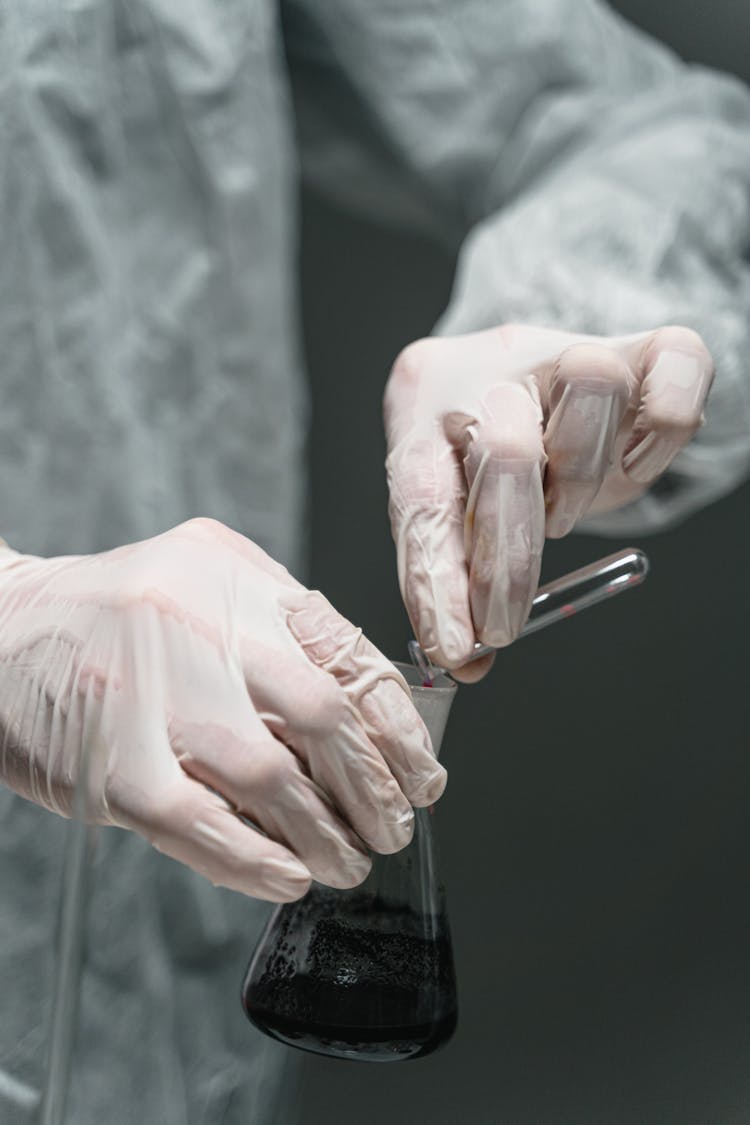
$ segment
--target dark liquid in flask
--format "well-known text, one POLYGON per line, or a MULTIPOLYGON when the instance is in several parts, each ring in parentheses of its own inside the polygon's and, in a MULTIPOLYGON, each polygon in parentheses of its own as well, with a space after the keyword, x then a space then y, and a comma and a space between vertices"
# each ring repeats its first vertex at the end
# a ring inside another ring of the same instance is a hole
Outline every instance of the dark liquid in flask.
POLYGON ((332 1056, 363 1061, 397 1061, 417 1058, 433 1051, 452 1036, 457 1020, 456 995, 449 933, 444 919, 425 919, 406 909, 374 905, 371 899, 361 904, 349 901, 345 918, 322 909, 317 917, 305 918, 303 904, 295 921, 293 906, 272 943, 250 967, 243 988, 243 1005, 250 1020, 263 1031, 289 1045, 332 1056))

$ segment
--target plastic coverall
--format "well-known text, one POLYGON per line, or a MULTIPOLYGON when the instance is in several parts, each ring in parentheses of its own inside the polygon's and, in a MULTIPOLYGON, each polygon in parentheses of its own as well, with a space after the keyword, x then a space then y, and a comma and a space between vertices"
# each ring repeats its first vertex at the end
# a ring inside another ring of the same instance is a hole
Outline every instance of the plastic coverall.
MULTIPOLYGON (((299 85, 301 173, 343 205, 462 245, 455 294, 437 330, 457 332, 515 319, 604 334, 682 322, 701 332, 719 371, 704 428, 661 485, 632 507, 593 522, 616 534, 666 525, 731 488, 748 471, 750 271, 743 259, 750 233, 750 95, 737 80, 683 64, 593 0, 389 0, 296 0, 280 9, 270 0, 67 0, 14 0, 0 14, 0 276, 2 535, 18 550, 41 554, 92 551, 143 538, 196 514, 214 516, 248 535, 299 574, 303 553, 305 389, 295 330, 295 155, 289 76, 299 85)), ((255 1035, 239 1011, 237 981, 265 910, 249 899, 220 890, 151 850, 142 839, 113 828, 100 833, 68 1119, 77 1122, 255 1123, 271 1120, 285 1051, 255 1035)), ((34 1091, 40 1084, 54 965, 53 944, 66 822, 2 790, 0 896, 0 1120, 14 1125, 33 1120, 34 1091)))

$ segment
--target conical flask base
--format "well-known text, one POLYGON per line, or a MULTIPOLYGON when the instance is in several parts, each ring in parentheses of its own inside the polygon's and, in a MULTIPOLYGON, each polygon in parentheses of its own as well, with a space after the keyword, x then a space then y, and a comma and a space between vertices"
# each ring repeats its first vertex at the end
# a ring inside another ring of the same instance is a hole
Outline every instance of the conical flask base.
MULTIPOLYGON (((344 892, 315 883, 303 900, 277 907, 258 945, 243 982, 242 1001, 247 1016, 262 1031, 288 1045, 337 1058, 376 1062, 412 1060, 429 1054, 449 1039, 457 1024, 456 986, 450 934, 429 809, 416 809, 414 836, 408 847, 393 855, 374 855, 370 875, 359 887, 344 892)), ((444 676, 436 676, 433 687, 423 687, 413 668, 399 665, 438 752, 456 686, 444 676)))
POLYGON ((421 915, 408 907, 374 902, 370 895, 346 892, 346 911, 341 911, 341 894, 316 885, 303 901, 277 909, 248 969, 242 992, 243 1005, 250 1020, 265 1033, 291 1046, 338 1058, 378 1062, 411 1060, 430 1054, 449 1039, 457 1024, 456 992, 450 938, 446 915, 421 915))

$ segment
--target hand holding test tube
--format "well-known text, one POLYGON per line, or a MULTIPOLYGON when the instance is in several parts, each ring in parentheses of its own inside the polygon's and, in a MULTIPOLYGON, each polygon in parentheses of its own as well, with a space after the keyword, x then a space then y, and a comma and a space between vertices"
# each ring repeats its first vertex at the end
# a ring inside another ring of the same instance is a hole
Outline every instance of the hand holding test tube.
MULTIPOLYGON (((557 622, 572 616, 585 609, 640 584, 646 577, 649 567, 648 559, 642 551, 636 548, 627 548, 570 573, 540 588, 533 601, 529 618, 519 634, 519 639, 557 622)), ((424 684, 431 685, 435 674, 444 671, 433 666, 417 641, 411 640, 408 647, 412 662, 422 675, 424 684)), ((477 643, 470 664, 496 652, 492 646, 477 643)))

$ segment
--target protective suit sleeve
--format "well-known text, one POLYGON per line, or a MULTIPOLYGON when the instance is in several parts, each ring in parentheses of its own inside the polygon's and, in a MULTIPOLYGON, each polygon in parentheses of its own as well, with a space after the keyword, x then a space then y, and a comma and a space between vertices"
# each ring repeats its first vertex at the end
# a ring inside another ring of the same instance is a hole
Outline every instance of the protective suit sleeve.
POLYGON ((339 202, 390 222, 439 233, 460 250, 453 296, 436 329, 441 334, 462 333, 513 320, 601 335, 628 333, 669 324, 684 324, 702 334, 718 369, 703 429, 654 488, 628 507, 586 519, 581 528, 615 534, 666 527, 734 487, 750 470, 750 266, 750 92, 734 78, 684 63, 595 0, 521 0, 493 3, 471 0, 458 7, 443 0, 416 0, 406 6, 337 0, 297 0, 287 5, 287 38, 296 76, 304 176, 339 202))

